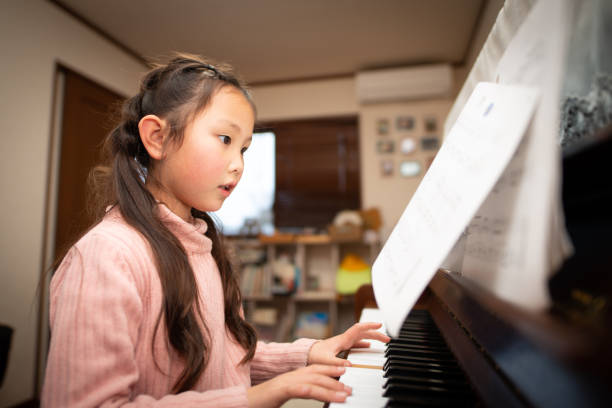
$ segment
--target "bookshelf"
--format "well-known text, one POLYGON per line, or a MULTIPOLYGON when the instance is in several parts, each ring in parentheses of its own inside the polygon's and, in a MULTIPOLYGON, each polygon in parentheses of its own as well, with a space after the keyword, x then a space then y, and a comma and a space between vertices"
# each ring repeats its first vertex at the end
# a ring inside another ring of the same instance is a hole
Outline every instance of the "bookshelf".
POLYGON ((326 337, 339 333, 344 321, 352 322, 353 296, 341 296, 336 293, 335 285, 336 274, 343 256, 349 252, 358 254, 371 265, 380 250, 379 242, 366 243, 359 237, 339 239, 326 234, 310 235, 279 234, 274 236, 264 236, 248 239, 230 239, 240 273, 246 318, 257 327, 258 333, 265 341, 291 341, 295 336, 295 326, 302 313, 313 312, 321 312, 327 316, 327 327, 320 337, 326 337), (287 262, 299 271, 294 279, 296 286, 294 291, 284 292, 273 277, 273 262, 287 262))

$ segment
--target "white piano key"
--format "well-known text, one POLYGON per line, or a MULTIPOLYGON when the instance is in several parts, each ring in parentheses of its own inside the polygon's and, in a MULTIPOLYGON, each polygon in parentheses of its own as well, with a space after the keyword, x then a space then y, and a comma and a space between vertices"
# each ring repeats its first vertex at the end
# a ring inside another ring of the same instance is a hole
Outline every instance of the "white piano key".
MULTIPOLYGON (((382 313, 379 309, 373 308, 364 308, 360 318, 360 322, 370 322, 383 323, 383 317, 382 313)), ((386 343, 381 342, 377 340, 372 340, 366 339, 365 341, 370 342, 370 349, 375 350, 385 350, 386 343)), ((388 334, 384 325, 384 324, 376 330, 384 334, 388 334)))
POLYGON ((388 399, 382 396, 384 380, 382 370, 352 367, 348 367, 344 375, 340 376, 340 381, 348 386, 352 387, 352 393, 344 403, 331 403, 328 407, 345 408, 369 408, 384 407, 388 399))
POLYGON ((384 365, 385 358, 384 354, 384 350, 371 350, 367 348, 360 349, 351 349, 346 359, 353 364, 373 365, 380 366, 384 365))
MULTIPOLYGON (((347 367, 345 374, 340 377, 340 381, 352 388, 352 395, 349 396, 344 403, 331 403, 328 408, 371 408, 384 407, 388 399, 382 396, 383 390, 383 385, 385 381, 382 370, 378 369, 355 367, 347 367)), ((347 359, 353 364, 372 366, 382 366, 385 360, 384 353, 385 347, 385 343, 375 340, 367 340, 370 344, 370 348, 355 348, 350 350, 347 359)), ((372 308, 364 308, 361 315, 360 322, 375 322, 382 323, 383 319, 381 310, 372 308)), ((377 330, 387 335, 384 325, 377 330)))
POLYGON ((380 309, 374 308, 364 308, 361 313, 360 322, 375 322, 382 323, 383 321, 383 315, 380 309))

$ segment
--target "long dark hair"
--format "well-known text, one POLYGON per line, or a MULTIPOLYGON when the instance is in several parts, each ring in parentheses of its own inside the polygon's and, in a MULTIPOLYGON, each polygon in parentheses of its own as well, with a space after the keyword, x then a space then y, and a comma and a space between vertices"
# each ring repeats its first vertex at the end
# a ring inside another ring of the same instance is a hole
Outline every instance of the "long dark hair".
MULTIPOLYGON (((196 56, 181 54, 172 59, 169 63, 157 66, 143 77, 139 93, 125 102, 122 109, 120 123, 107 137, 104 144, 105 165, 96 167, 90 175, 95 207, 94 213, 99 222, 108 206, 117 206, 126 222, 143 234, 152 248, 163 292, 163 303, 155 328, 154 342, 163 317, 169 343, 184 361, 184 369, 171 390, 176 393, 192 389, 207 366, 209 346, 208 332, 198 300, 198 291, 194 275, 183 246, 156 215, 156 200, 144 184, 152 162, 139 136, 138 123, 144 115, 153 114, 166 120, 170 124, 170 142, 181 143, 185 127, 193 117, 207 107, 215 93, 225 86, 232 86, 241 91, 254 108, 252 101, 246 89, 226 65, 211 65, 196 56)), ((242 364, 253 359, 257 340, 254 329, 240 314, 241 296, 237 280, 225 250, 222 237, 210 215, 197 209, 192 209, 192 215, 205 221, 208 226, 206 234, 212 241, 212 254, 218 266, 223 284, 225 323, 237 341, 246 351, 242 364)))

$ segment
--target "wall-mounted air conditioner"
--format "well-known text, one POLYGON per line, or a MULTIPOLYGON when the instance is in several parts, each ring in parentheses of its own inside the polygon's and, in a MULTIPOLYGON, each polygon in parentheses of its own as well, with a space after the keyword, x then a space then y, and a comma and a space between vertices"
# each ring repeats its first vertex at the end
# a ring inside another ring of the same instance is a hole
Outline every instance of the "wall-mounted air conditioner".
POLYGON ((370 103, 395 101, 450 96, 452 89, 452 67, 446 64, 430 65, 359 72, 356 77, 356 90, 357 100, 361 103, 370 103))

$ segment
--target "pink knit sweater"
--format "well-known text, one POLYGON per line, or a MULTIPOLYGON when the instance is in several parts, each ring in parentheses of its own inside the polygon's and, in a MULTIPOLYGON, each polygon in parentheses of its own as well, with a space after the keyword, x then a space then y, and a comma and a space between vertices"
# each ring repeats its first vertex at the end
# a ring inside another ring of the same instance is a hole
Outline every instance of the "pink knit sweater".
POLYGON ((142 235, 126 223, 117 209, 111 210, 104 219, 71 248, 51 281, 50 310, 51 339, 42 398, 42 406, 53 407, 133 406, 186 407, 247 407, 246 389, 252 384, 263 381, 281 373, 306 365, 307 353, 315 340, 302 339, 290 344, 258 342, 255 357, 249 364, 239 364, 245 352, 225 327, 222 281, 211 253, 212 241, 203 235, 207 227, 205 222, 197 219, 193 225, 182 220, 163 205, 158 205, 159 214, 167 226, 180 240, 186 250, 197 281, 203 315, 210 333, 210 349, 208 366, 192 391, 170 395, 170 391, 183 366, 181 360, 166 347, 165 327, 162 323, 155 339, 155 362, 153 358, 152 342, 156 320, 162 303, 162 290, 149 245, 142 235))

